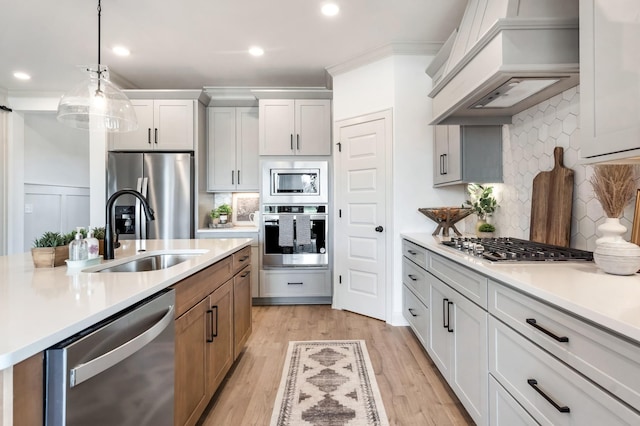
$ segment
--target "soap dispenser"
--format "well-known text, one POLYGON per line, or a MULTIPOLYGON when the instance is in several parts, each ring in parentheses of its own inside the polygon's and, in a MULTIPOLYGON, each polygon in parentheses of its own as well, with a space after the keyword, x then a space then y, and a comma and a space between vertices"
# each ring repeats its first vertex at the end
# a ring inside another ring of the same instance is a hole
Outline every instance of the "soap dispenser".
POLYGON ((88 259, 93 259, 98 258, 99 254, 99 243, 98 239, 94 237, 94 231, 89 228, 86 239, 88 255, 88 259))
POLYGON ((69 261, 79 261, 88 259, 88 254, 87 241, 82 238, 81 228, 77 228, 77 231, 75 235, 75 239, 69 244, 69 261))

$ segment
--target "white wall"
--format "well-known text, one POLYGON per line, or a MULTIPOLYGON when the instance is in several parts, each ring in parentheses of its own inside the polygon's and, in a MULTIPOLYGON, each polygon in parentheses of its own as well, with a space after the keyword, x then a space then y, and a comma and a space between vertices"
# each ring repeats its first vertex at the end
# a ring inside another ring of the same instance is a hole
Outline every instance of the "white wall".
POLYGON ((401 232, 432 232, 436 225, 416 210, 421 207, 454 206, 460 205, 464 199, 463 187, 433 189, 433 130, 427 123, 431 113, 431 102, 427 95, 431 86, 430 79, 424 72, 433 57, 418 55, 394 55, 333 77, 333 106, 334 122, 392 108, 393 119, 392 166, 389 177, 392 181, 392 217, 387 225, 387 237, 392 239, 392 251, 388 265, 391 270, 387 304, 388 304, 387 321, 396 325, 407 324, 402 317, 401 232))
MULTIPOLYGON (((7 213, 8 189, 7 185, 8 181, 8 160, 7 156, 8 142, 8 131, 9 113, 4 111, 0 111, 0 256, 6 255, 8 250, 7 227, 7 213)), ((7 106, 7 93, 5 89, 0 88, 0 104, 7 106)))

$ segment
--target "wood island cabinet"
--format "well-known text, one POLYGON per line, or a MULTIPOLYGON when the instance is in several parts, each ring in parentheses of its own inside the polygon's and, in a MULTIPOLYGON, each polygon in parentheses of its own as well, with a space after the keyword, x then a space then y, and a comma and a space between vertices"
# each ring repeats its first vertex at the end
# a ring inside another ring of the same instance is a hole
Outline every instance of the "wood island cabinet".
POLYGON ((251 333, 251 247, 245 247, 228 257, 180 282, 172 287, 176 290, 176 334, 175 397, 174 425, 195 425, 212 397, 231 368, 251 333))

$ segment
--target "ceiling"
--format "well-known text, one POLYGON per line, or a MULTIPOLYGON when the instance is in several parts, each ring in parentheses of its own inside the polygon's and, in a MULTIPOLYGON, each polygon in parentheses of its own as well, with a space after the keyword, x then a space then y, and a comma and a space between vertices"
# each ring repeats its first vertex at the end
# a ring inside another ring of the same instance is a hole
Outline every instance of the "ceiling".
MULTIPOLYGON (((329 18, 319 13, 324 0, 102 0, 102 63, 109 66, 113 80, 125 88, 152 89, 198 89, 207 86, 256 87, 328 87, 326 69, 353 61, 392 44, 405 44, 420 47, 425 43, 443 43, 461 20, 467 0, 335 0, 341 10, 337 16, 329 18), (123 44, 131 50, 130 57, 118 57, 109 50, 114 44, 123 44), (251 45, 259 45, 266 51, 262 57, 252 57, 246 52, 251 45)), ((97 63, 97 0, 29 0, 11 1, 5 0, 0 15, 0 87, 14 92, 66 91, 83 80, 82 65, 97 63), (19 81, 12 76, 15 71, 25 71, 33 77, 27 81, 19 81)))

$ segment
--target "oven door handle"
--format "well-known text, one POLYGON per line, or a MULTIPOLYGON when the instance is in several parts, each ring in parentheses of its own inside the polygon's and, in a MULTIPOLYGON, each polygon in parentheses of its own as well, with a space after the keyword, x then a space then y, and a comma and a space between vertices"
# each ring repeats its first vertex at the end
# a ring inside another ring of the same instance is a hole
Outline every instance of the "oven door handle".
POLYGON ((70 387, 72 388, 88 380, 119 363, 143 348, 157 337, 169 326, 173 324, 174 320, 174 306, 171 305, 164 316, 158 322, 148 329, 134 338, 104 354, 94 359, 79 365, 70 370, 70 387))

